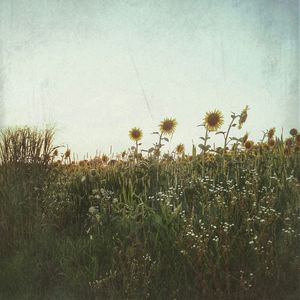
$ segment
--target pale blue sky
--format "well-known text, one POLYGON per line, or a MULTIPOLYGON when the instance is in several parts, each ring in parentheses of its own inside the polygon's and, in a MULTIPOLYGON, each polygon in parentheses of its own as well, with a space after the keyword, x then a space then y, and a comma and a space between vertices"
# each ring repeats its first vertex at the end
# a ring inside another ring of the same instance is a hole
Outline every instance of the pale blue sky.
POLYGON ((96 150, 108 152, 111 145, 116 152, 131 146, 127 131, 136 125, 144 130, 144 148, 150 147, 154 137, 149 133, 155 130, 161 119, 170 116, 177 118, 179 127, 172 140, 170 150, 179 142, 184 142, 190 148, 193 140, 197 145, 202 131, 196 126, 201 122, 206 111, 217 108, 223 111, 228 124, 231 111, 239 112, 247 103, 250 107, 249 118, 245 128, 253 139, 261 137, 261 131, 272 126, 288 129, 299 126, 299 2, 291 0, 255 0, 251 1, 231 0, 224 1, 208 0, 139 1, 1 0, 1 23, 0 72, 3 125, 34 125, 55 124, 58 130, 57 142, 70 145, 73 150, 81 155, 88 151, 92 156, 96 150))

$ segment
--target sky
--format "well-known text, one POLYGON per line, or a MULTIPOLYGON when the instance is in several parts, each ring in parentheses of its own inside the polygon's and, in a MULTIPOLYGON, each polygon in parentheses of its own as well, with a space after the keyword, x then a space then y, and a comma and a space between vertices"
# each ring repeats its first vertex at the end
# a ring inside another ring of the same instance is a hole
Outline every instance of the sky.
MULTIPOLYGON (((299 0, 254 0, 250 1, 234 0, 167 0, 161 1, 139 0, 116 1, 96 0, 83 1, 77 0, 0 0, 0 123, 1 127, 26 125, 44 127, 50 124, 56 128, 56 143, 69 147, 81 157, 87 153, 91 157, 97 152, 119 152, 132 146, 127 132, 133 127, 140 127, 144 133, 142 148, 148 149, 157 139, 150 133, 158 129, 158 124, 166 117, 175 117, 179 123, 177 129, 166 149, 171 151, 178 143, 183 142, 189 152, 193 142, 198 145, 204 128, 198 127, 207 111, 218 109, 224 113, 225 121, 223 130, 230 121, 231 111, 238 113, 248 104, 250 108, 248 120, 243 129, 233 131, 233 135, 242 136, 247 130, 254 141, 262 137, 262 131, 275 126, 279 135, 283 127, 286 134, 292 126, 300 128, 299 87, 299 0)), ((221 141, 214 138, 216 143, 221 141)))

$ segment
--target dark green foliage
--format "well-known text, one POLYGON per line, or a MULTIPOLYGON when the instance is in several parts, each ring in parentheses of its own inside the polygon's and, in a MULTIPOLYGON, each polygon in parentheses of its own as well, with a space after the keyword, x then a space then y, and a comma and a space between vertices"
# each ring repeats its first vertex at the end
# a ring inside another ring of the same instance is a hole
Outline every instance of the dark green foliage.
POLYGON ((0 234, 0 299, 297 299, 299 282, 300 254, 299 236, 300 216, 299 151, 287 156, 279 151, 264 150, 262 154, 239 152, 232 155, 218 154, 203 163, 203 157, 195 155, 190 159, 142 159, 138 161, 118 162, 111 166, 83 166, 68 164, 41 163, 37 161, 14 160, 13 164, 2 163, 0 167, 0 234))

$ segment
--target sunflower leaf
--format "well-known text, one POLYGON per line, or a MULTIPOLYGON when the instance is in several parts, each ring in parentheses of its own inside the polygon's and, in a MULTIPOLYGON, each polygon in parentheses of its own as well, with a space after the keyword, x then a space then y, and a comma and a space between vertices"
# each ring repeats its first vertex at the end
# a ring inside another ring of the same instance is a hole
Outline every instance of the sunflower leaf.
POLYGON ((199 144, 198 147, 202 149, 204 151, 205 151, 209 150, 210 146, 211 145, 207 145, 199 144))

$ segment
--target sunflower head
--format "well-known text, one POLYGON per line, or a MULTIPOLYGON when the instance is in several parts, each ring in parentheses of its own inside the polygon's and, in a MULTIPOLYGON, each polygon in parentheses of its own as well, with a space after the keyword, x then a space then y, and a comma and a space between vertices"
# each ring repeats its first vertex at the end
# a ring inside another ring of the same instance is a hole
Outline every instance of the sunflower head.
POLYGON ((275 145, 275 140, 272 138, 268 140, 268 144, 271 148, 272 147, 275 145))
POLYGON ((102 162, 104 163, 108 163, 109 159, 109 157, 107 155, 103 154, 101 158, 102 162))
POLYGON ((177 155, 178 154, 183 154, 185 150, 185 148, 184 144, 180 143, 182 144, 178 144, 176 148, 177 155))
POLYGON ((206 154, 205 156, 205 160, 208 162, 214 162, 215 160, 215 156, 212 154, 206 154))
POLYGON ((298 132, 297 129, 293 128, 292 128, 289 133, 291 134, 289 135, 296 136, 298 132))
POLYGON ((143 135, 142 130, 139 128, 135 127, 133 128, 129 131, 129 135, 130 139, 137 142, 137 141, 141 140, 141 139, 143 135))
POLYGON ((85 166, 86 165, 86 161, 84 160, 80 160, 82 161, 79 161, 78 165, 79 163, 79 166, 85 166))
POLYGON ((204 124, 205 128, 209 131, 215 131, 219 129, 222 125, 224 122, 224 118, 222 112, 218 110, 214 110, 214 111, 207 112, 204 119, 204 124))
POLYGON ((254 145, 254 142, 250 140, 247 140, 244 145, 245 149, 250 150, 251 150, 254 145))
POLYGON ((239 125, 238 128, 241 129, 243 124, 246 122, 248 116, 248 112, 249 108, 247 104, 246 106, 243 110, 240 115, 239 121, 239 125))
POLYGON ((155 149, 154 151, 154 155, 158 157, 159 157, 161 153, 160 149, 155 149))
POLYGON ((269 140, 273 138, 275 133, 276 128, 275 130, 275 128, 272 128, 268 130, 267 135, 269 140))
POLYGON ((71 150, 69 149, 67 149, 64 155, 66 159, 69 158, 70 158, 71 152, 71 150))
POLYGON ((159 124, 161 134, 165 134, 170 135, 174 133, 177 125, 177 122, 175 118, 166 118, 159 124))
POLYGON ((286 147, 291 147, 293 144, 293 138, 289 138, 285 140, 285 143, 286 147))

